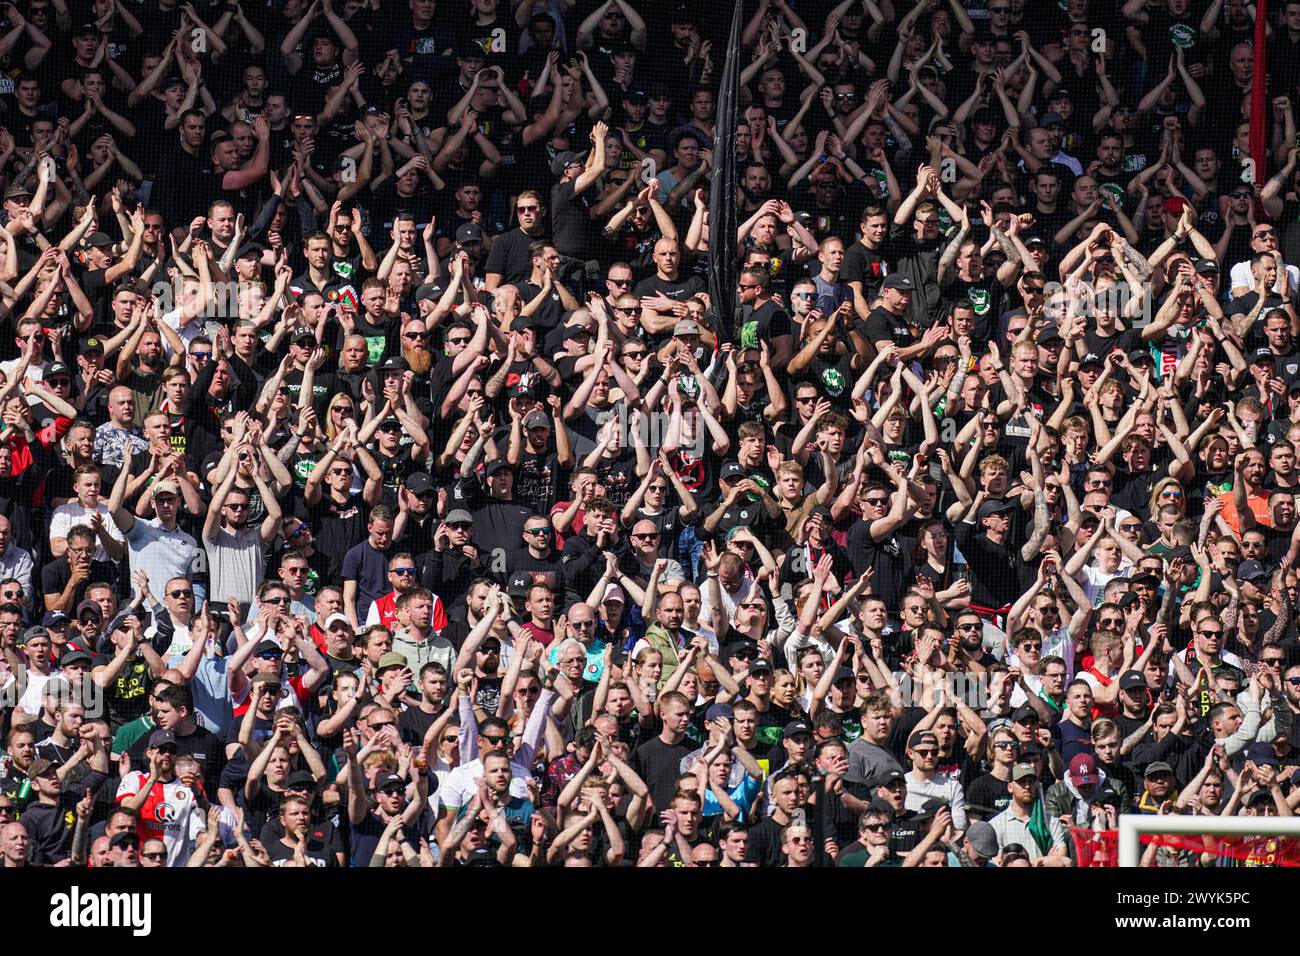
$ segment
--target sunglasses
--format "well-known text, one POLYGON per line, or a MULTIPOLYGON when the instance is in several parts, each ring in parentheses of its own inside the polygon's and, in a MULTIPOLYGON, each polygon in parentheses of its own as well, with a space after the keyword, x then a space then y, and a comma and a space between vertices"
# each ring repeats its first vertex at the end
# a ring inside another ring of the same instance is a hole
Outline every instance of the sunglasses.
POLYGON ((448 345, 466 345, 470 341, 470 337, 461 337, 459 338, 449 338, 446 340, 448 345))
POLYGON ((391 568, 390 573, 406 576, 416 575, 416 569, 413 567, 408 568, 404 567, 399 568, 391 568))
POLYGON ((507 734, 505 735, 493 736, 481 735, 482 740, 492 746, 500 746, 508 742, 511 737, 507 734))
POLYGON ((186 589, 178 589, 168 592, 168 595, 174 599, 179 599, 185 597, 193 597, 193 591, 186 589))
POLYGON ((536 213, 540 210, 540 206, 536 205, 528 205, 524 206, 517 206, 516 209, 518 213, 536 213))

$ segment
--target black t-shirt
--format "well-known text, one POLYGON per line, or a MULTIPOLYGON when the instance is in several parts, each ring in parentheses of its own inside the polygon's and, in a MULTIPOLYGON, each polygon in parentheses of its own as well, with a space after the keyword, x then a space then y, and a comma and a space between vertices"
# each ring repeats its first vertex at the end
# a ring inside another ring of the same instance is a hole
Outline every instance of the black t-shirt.
POLYGON ((590 258, 597 250, 597 234, 589 213, 596 190, 591 186, 579 194, 575 193, 575 179, 554 185, 551 194, 551 212, 553 240, 557 250, 562 255, 582 259, 590 258))
POLYGON ((741 348, 758 348, 759 341, 766 341, 770 345, 777 338, 791 335, 793 330, 792 324, 788 314, 776 301, 770 300, 756 309, 751 310, 747 308, 743 311, 739 339, 741 348))
POLYGON ((638 747, 632 754, 632 767, 645 782, 649 790, 655 808, 669 808, 676 789, 676 781, 681 774, 680 761, 694 749, 686 740, 673 744, 667 744, 657 737, 638 747))
POLYGON ((881 306, 874 308, 869 314, 865 322, 858 324, 858 328, 872 344, 886 339, 901 348, 913 345, 916 339, 908 323, 906 314, 898 317, 881 306))
MULTIPOLYGON (((530 321, 543 330, 543 334, 558 327, 563 319, 565 309, 559 291, 553 287, 538 309, 531 314, 530 321)), ((519 288, 519 300, 521 305, 526 305, 542 293, 542 287, 526 278, 513 283, 519 288)))
MULTIPOLYGON (((129 660, 106 690, 110 727, 115 732, 125 724, 144 714, 148 708, 148 691, 152 683, 147 662, 138 654, 129 660)), ((102 663, 109 663, 106 658, 102 663)))
POLYGON ((850 529, 847 540, 848 559, 856 575, 860 575, 868 568, 874 569, 871 585, 872 593, 884 597, 890 610, 894 610, 901 599, 910 560, 905 552, 896 533, 878 542, 873 540, 871 533, 871 522, 860 520, 850 529))
MULTIPOLYGON (((57 596, 61 594, 71 578, 67 554, 42 566, 40 577, 40 590, 43 595, 57 596)), ((117 588, 120 580, 119 566, 110 561, 92 561, 89 577, 74 589, 71 607, 75 608, 85 597, 86 591, 90 584, 101 581, 109 582, 117 588)))
MULTIPOLYGON (((338 863, 335 848, 317 837, 309 830, 305 850, 305 856, 310 866, 324 868, 337 867, 338 863)), ((264 845, 273 867, 280 867, 296 860, 295 849, 285 844, 281 838, 264 845)))
POLYGON ((519 464, 515 470, 515 491, 522 500, 532 502, 540 513, 548 514, 551 508, 558 500, 558 490, 562 472, 556 453, 549 450, 540 454, 535 454, 525 451, 521 452, 519 464))
POLYGON ((415 192, 409 196, 402 196, 397 191, 395 179, 391 176, 370 191, 367 205, 373 230, 380 230, 384 236, 391 230, 394 219, 399 212, 411 212, 415 217, 417 231, 424 229, 435 215, 438 193, 428 181, 422 177, 418 180, 415 192))
POLYGON ((785 862, 785 856, 781 849, 781 832, 785 827, 772 817, 767 817, 748 829, 748 835, 744 862, 756 864, 761 867, 779 867, 785 862))
POLYGON ((972 820, 988 820, 1005 810, 1011 800, 1008 782, 1000 780, 990 773, 979 777, 966 788, 966 804, 972 820))
POLYGON ((426 713, 416 705, 407 708, 399 715, 398 722, 399 733, 404 742, 416 747, 421 746, 425 735, 430 727, 435 723, 439 715, 426 713))
POLYGON ((972 335, 974 341, 989 340, 993 335, 996 318, 1000 315, 1007 301, 1007 290, 995 276, 991 274, 976 282, 968 282, 959 278, 953 279, 944 289, 945 299, 948 303, 969 302, 974 312, 972 335))
MULTIPOLYGON (((817 386, 821 397, 831 402, 836 411, 847 413, 851 406, 852 388, 856 377, 851 366, 852 356, 848 354, 838 356, 832 364, 825 361, 819 355, 814 358, 807 371, 798 382, 811 382, 817 386)), ((793 388, 789 396, 793 399, 793 388)))
POLYGON ((869 303, 879 294, 881 285, 887 273, 887 262, 878 252, 870 250, 860 242, 855 242, 845 251, 840 275, 841 279, 848 283, 857 282, 861 283, 864 300, 869 303))
POLYGON ((527 234, 519 228, 514 228, 497 238, 493 243, 483 270, 484 275, 495 273, 502 276, 502 283, 516 284, 527 279, 531 272, 531 260, 528 253, 528 248, 533 242, 545 238, 542 232, 532 235, 527 234))
POLYGON ((706 290, 705 281, 698 276, 680 276, 676 279, 665 279, 656 274, 642 280, 635 286, 634 293, 639 299, 659 295, 679 302, 683 302, 700 292, 706 290))
POLYGON ((300 498, 295 503, 304 509, 297 516, 311 524, 315 549, 330 556, 340 566, 348 550, 365 538, 366 509, 360 494, 356 494, 340 505, 327 495, 312 508, 307 509, 300 498))
POLYGON ((595 465, 598 481, 606 488, 605 495, 620 510, 628 501, 639 482, 636 472, 637 459, 634 453, 629 448, 623 448, 618 456, 613 458, 601 457, 595 465))

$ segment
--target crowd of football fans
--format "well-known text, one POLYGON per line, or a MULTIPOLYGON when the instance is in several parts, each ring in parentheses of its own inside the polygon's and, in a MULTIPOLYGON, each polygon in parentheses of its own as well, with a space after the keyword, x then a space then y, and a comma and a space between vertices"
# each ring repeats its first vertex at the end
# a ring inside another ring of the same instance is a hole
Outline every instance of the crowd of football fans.
MULTIPOLYGON (((17 0, 0 5, 0 784, 2 866, 1054 866, 1110 863, 1119 814, 1290 815, 1300 800, 1300 756, 1288 739, 1300 699, 1296 556, 1300 551, 1300 189, 1295 111, 1300 81, 1300 2, 1270 4, 1267 51, 1253 49, 1255 7, 1240 1, 744 0, 734 156, 715 105, 727 62, 730 7, 644 0, 17 0), (734 170, 737 231, 720 238, 710 187, 734 170), (1267 54, 1267 116, 1250 117, 1255 57, 1267 54)), ((1223 866, 1219 853, 1150 844, 1147 865, 1223 866)))

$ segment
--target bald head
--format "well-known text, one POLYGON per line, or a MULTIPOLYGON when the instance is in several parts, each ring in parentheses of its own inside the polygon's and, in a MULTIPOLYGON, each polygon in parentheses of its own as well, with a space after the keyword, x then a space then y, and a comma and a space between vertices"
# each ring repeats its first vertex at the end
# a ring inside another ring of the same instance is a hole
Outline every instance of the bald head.
POLYGON ((581 623, 593 620, 594 616, 592 608, 587 604, 583 602, 577 602, 570 607, 567 616, 567 618, 570 624, 581 623))
POLYGON ((25 862, 28 854, 29 842, 27 831, 21 823, 11 822, 0 828, 0 852, 8 859, 14 861, 18 865, 23 865, 17 861, 25 862))

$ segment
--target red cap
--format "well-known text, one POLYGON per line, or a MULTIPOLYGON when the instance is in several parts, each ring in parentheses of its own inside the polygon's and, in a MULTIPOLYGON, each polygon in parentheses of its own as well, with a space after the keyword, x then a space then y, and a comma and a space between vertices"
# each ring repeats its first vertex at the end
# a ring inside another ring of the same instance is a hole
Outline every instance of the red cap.
POLYGON ((1084 753, 1079 753, 1071 760, 1069 766, 1069 773, 1071 780, 1076 786, 1096 784, 1099 778, 1096 763, 1092 755, 1084 753))
POLYGON ((1187 200, 1181 197, 1170 197, 1164 201, 1164 212, 1174 214, 1181 213, 1188 204, 1187 200))

